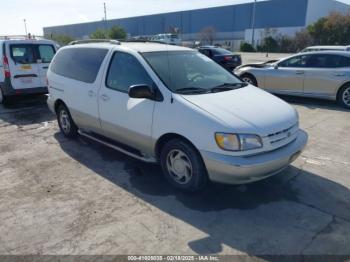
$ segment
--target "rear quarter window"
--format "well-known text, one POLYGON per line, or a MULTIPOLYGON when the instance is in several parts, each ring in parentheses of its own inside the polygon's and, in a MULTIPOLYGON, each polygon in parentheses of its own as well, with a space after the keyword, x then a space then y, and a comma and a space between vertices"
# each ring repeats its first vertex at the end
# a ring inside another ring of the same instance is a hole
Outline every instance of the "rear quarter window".
POLYGON ((87 83, 91 83, 95 82, 98 73, 102 63, 108 51, 107 49, 93 48, 72 48, 68 49, 64 49, 58 52, 53 60, 50 68, 52 72, 65 77, 80 81, 87 83))

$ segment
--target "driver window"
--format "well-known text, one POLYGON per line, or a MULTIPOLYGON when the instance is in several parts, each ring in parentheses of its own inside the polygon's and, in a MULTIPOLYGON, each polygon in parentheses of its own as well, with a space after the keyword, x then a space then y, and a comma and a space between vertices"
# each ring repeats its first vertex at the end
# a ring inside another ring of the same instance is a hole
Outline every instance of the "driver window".
POLYGON ((299 56, 293 57, 284 61, 281 62, 277 65, 280 67, 290 68, 301 67, 306 67, 307 61, 307 56, 305 55, 301 55, 303 56, 299 56))
POLYGON ((137 59, 133 56, 129 54, 120 52, 116 52, 113 56, 109 69, 106 81, 106 86, 112 89, 123 92, 127 93, 130 86, 135 85, 145 84, 151 87, 153 86, 153 81, 144 68, 137 59))

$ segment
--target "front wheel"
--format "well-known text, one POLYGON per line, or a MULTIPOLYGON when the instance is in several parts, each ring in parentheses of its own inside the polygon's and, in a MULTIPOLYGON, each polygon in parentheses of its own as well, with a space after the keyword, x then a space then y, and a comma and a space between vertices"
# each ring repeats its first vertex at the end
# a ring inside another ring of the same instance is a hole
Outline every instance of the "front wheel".
POLYGON ((184 140, 180 139, 175 139, 168 142, 163 148, 160 155, 161 165, 163 172, 167 180, 175 187, 181 190, 189 192, 193 192, 198 191, 204 188, 208 183, 208 178, 207 171, 204 164, 202 159, 198 151, 189 143, 184 140))
POLYGON ((259 86, 258 85, 256 78, 252 75, 248 74, 244 74, 246 75, 241 76, 241 79, 242 81, 255 86, 259 86))
POLYGON ((342 87, 339 91, 337 99, 339 104, 344 107, 348 109, 350 109, 350 85, 345 85, 347 86, 342 87))
POLYGON ((78 128, 75 124, 71 117, 70 113, 68 109, 65 105, 62 104, 58 107, 57 112, 57 120, 61 131, 64 135, 65 136, 69 138, 73 138, 77 136, 78 134, 78 128))

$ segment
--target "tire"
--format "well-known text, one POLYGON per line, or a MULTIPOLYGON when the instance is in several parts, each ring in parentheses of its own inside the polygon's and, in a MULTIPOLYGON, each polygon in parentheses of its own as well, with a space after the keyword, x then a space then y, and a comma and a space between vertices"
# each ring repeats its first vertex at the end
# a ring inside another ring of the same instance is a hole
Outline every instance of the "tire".
POLYGON ((205 188, 209 181, 206 168, 201 157, 199 153, 192 145, 185 141, 181 139, 173 139, 166 143, 161 150, 160 156, 160 160, 163 173, 168 181, 176 188, 186 192, 194 192, 199 191, 205 188))
POLYGON ((337 100, 340 105, 345 108, 350 109, 350 84, 347 84, 340 89, 338 93, 337 100))
POLYGON ((256 78, 252 75, 250 74, 245 74, 241 76, 241 80, 244 82, 251 84, 257 87, 258 85, 256 78))
POLYGON ((8 105, 10 101, 9 97, 5 96, 3 93, 2 89, 0 87, 0 104, 7 105, 8 105))
POLYGON ((57 115, 57 119, 59 127, 64 136, 68 138, 73 138, 77 137, 78 133, 78 128, 74 122, 67 107, 65 105, 61 104, 58 108, 56 113, 57 115))

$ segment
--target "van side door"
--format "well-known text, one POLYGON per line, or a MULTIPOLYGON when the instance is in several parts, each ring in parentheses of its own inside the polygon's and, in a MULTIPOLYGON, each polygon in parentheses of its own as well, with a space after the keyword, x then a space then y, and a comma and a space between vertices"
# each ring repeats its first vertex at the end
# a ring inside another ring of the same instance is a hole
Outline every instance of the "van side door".
POLYGON ((130 53, 125 52, 115 51, 111 58, 109 66, 105 76, 105 80, 102 84, 99 94, 99 105, 100 119, 104 135, 115 140, 147 154, 152 152, 152 124, 155 102, 148 99, 140 99, 130 98, 128 94, 130 86, 144 84, 151 87, 155 85, 148 72, 145 67, 146 63, 142 58, 130 53))
POLYGON ((47 85, 46 81, 46 77, 47 71, 52 60, 56 52, 54 45, 48 44, 37 44, 35 46, 37 54, 37 60, 39 75, 40 80, 41 84, 40 87, 44 87, 47 85))
POLYGON ((49 79, 49 91, 51 95, 57 99, 61 99, 67 105, 73 119, 78 126, 84 130, 98 132, 101 128, 98 109, 98 92, 101 85, 102 77, 104 69, 107 59, 109 50, 104 48, 86 47, 78 47, 62 49, 58 52, 50 66, 49 79))

